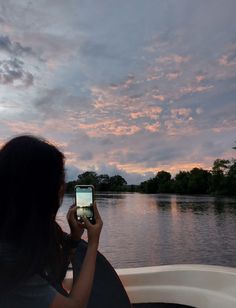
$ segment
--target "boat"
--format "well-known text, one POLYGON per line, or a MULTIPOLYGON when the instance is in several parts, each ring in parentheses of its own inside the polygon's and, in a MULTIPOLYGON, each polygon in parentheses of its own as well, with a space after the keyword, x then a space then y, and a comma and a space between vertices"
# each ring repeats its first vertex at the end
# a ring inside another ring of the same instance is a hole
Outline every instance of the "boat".
MULTIPOLYGON (((208 265, 186 264, 180 265, 169 265, 146 267, 133 268, 115 269, 124 286, 132 304, 136 304, 143 303, 143 304, 154 303, 176 304, 198 308, 236 308, 236 268, 208 265)), ((70 289, 72 284, 72 271, 68 271, 64 282, 67 289, 70 289)))

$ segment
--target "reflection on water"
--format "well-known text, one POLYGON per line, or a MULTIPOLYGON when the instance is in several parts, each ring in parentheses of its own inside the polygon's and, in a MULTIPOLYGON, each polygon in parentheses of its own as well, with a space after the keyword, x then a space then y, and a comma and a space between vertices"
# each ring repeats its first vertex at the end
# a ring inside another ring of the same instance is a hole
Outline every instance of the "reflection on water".
MULTIPOLYGON (((148 195, 135 193, 122 193, 118 194, 108 193, 96 194, 96 199, 104 224, 100 244, 100 250, 110 261, 116 268, 129 267, 150 266, 154 265, 186 263, 213 264, 221 265, 236 266, 236 199, 232 198, 220 198, 205 196, 152 195, 148 195)), ((66 196, 59 213, 60 224, 67 230, 69 229, 65 223, 66 211, 73 202, 73 196, 66 196)))

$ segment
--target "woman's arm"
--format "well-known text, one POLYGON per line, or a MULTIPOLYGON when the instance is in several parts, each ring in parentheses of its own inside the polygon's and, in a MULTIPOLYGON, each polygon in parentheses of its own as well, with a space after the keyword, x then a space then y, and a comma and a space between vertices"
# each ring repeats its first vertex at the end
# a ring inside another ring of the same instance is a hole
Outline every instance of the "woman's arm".
MULTIPOLYGON (((82 266, 80 273, 77 279, 73 285, 70 293, 69 297, 65 297, 58 293, 55 297, 50 307, 53 308, 83 308, 87 307, 88 302, 92 287, 95 270, 97 252, 100 234, 102 227, 102 221, 97 209, 96 205, 94 205, 94 211, 96 222, 94 226, 84 217, 84 223, 88 233, 88 246, 87 250, 82 266)), ((72 214, 75 209, 72 209, 72 214)), ((72 215, 74 217, 73 213, 72 215)))

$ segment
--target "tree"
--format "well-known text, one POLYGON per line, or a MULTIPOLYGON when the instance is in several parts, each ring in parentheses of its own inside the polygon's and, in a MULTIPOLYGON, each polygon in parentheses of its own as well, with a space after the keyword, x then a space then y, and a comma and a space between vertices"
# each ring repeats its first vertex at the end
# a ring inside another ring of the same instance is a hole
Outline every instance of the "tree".
MULTIPOLYGON (((110 177, 106 174, 102 174, 98 175, 96 172, 92 171, 87 171, 83 173, 78 175, 78 179, 75 181, 71 181, 66 184, 66 193, 70 193, 74 192, 74 186, 77 185, 93 185, 97 191, 126 191, 127 186, 127 182, 126 181, 122 176, 118 175, 117 175, 110 177)), ((134 190, 134 187, 131 188, 134 190)))
POLYGON ((228 172, 227 177, 227 188, 228 194, 232 195, 236 195, 236 160, 233 160, 228 172))
POLYGON ((96 188, 100 191, 109 191, 110 189, 110 177, 106 174, 102 174, 98 176, 97 178, 98 184, 98 188, 96 188))
POLYGON ((175 192, 180 194, 184 194, 188 193, 189 184, 190 172, 185 171, 181 171, 177 174, 176 175, 174 181, 174 190, 175 192))
POLYGON ((213 164, 212 173, 219 173, 226 174, 228 169, 229 169, 230 162, 229 160, 221 159, 216 159, 213 164))
POLYGON ((172 191, 172 184, 171 175, 169 172, 163 171, 159 171, 156 175, 156 176, 140 183, 139 188, 140 191, 147 193, 167 193, 172 191))
POLYGON ((141 191, 145 193, 157 193, 158 191, 158 187, 157 178, 155 177, 153 178, 151 178, 146 181, 141 182, 140 186, 139 186, 141 191))
POLYGON ((126 184, 127 186, 127 182, 126 181, 122 176, 118 175, 113 175, 115 176, 111 176, 109 180, 110 184, 110 190, 113 191, 120 191, 124 190, 125 186, 126 184))
POLYGON ((81 185, 92 185, 96 188, 97 188, 98 182, 98 176, 96 172, 92 171, 87 171, 83 173, 79 175, 78 174, 78 179, 77 183, 81 185))
POLYGON ((230 163, 230 161, 229 160, 221 159, 216 159, 213 164, 211 181, 210 186, 210 192, 216 194, 227 194, 227 182, 226 177, 229 169, 230 163))
POLYGON ((171 175, 169 172, 163 171, 159 171, 156 176, 157 186, 157 191, 160 193, 166 193, 171 192, 172 188, 171 175))
POLYGON ((74 191, 75 184, 76 186, 78 182, 76 181, 70 181, 66 183, 66 191, 65 189, 66 193, 73 193, 74 191))
POLYGON ((204 194, 208 193, 209 187, 209 183, 211 175, 212 174, 208 171, 201 168, 193 168, 190 172, 189 177, 188 188, 188 192, 192 194, 204 194))

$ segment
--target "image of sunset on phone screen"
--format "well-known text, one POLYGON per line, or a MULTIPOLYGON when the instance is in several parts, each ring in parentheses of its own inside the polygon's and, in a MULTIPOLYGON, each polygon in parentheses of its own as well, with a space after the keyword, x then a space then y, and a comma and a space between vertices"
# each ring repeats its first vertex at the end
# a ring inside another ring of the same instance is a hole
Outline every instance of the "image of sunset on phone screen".
POLYGON ((92 208, 91 210, 93 203, 92 194, 92 190, 89 186, 86 190, 79 187, 77 187, 76 190, 76 200, 77 212, 77 216, 81 216, 92 217, 93 215, 92 208))

